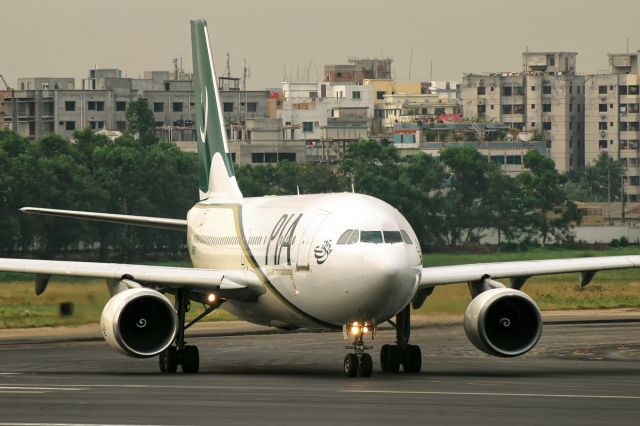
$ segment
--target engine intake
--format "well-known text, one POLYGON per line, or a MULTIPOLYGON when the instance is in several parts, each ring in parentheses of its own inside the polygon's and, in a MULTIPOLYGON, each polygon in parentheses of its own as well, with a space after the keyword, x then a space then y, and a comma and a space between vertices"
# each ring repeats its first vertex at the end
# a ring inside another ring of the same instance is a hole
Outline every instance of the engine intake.
POLYGON ((488 354, 501 357, 513 357, 521 355, 532 349, 538 342, 542 333, 542 320, 540 312, 534 300, 521 291, 505 288, 497 288, 483 292, 473 299, 467 308, 464 319, 464 328, 468 338, 478 349, 488 354))
POLYGON ((132 288, 124 291, 113 296, 104 307, 101 318, 101 326, 104 338, 113 348, 127 355, 138 357, 150 357, 160 353, 173 343, 177 330, 177 314, 170 301, 162 294, 154 290, 145 288, 132 288))

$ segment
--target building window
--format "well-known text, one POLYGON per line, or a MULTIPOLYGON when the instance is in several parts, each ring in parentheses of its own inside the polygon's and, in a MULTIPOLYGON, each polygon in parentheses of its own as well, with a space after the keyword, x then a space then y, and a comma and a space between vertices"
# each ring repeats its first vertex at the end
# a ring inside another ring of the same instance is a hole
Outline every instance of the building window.
POLYGON ((639 86, 637 85, 629 85, 628 88, 628 94, 631 95, 638 95, 639 93, 639 86))
POLYGON ((607 104, 599 104, 599 112, 607 112, 607 104))
POLYGON ((164 110, 164 103, 162 102, 154 102, 153 105, 153 111, 156 112, 163 112, 164 110))
POLYGON ((531 127, 534 128, 535 128, 536 124, 535 122, 531 122, 531 127))
POLYGON ((619 86, 619 94, 622 95, 626 95, 627 93, 627 87, 626 85, 623 85, 619 86))
POLYGON ((234 106, 233 102, 224 102, 223 105, 223 111, 226 112, 233 112, 234 110, 234 106))
POLYGON ((75 105, 76 105, 75 101, 65 101, 65 111, 75 111, 75 105))
POLYGON ((543 130, 551 130, 552 127, 551 122, 543 122, 543 130))
POLYGON ((501 113, 504 114, 512 114, 512 109, 513 111, 512 105, 507 104, 501 106, 501 113))
POLYGON ((497 164, 501 165, 505 164, 505 156, 503 155, 500 155, 496 156, 491 156, 491 161, 497 164))
POLYGON ((256 113, 257 111, 257 102, 248 102, 247 105, 247 112, 252 113, 256 113))
POLYGON ((383 91, 377 91, 376 93, 376 97, 379 101, 380 100, 384 99, 385 92, 383 91))
POLYGON ((542 106, 542 111, 545 112, 551 112, 551 104, 549 103, 543 103, 542 106))
POLYGON ((512 87, 508 86, 506 86, 502 88, 502 95, 505 96, 512 96, 512 87))
MULTIPOLYGON (((181 102, 173 102, 172 105, 172 111, 175 112, 182 112, 183 110, 183 103, 181 102)), ((155 107, 155 102, 154 104, 154 109, 155 107)))
POLYGON ((124 132, 126 129, 126 121, 116 121, 116 130, 124 132))
POLYGON ((599 122, 599 130, 607 130, 607 122, 599 122))
POLYGON ((278 160, 281 161, 286 161, 295 162, 296 160, 296 153, 279 153, 278 156, 278 160))
POLYGON ((125 101, 116 101, 116 111, 126 111, 127 106, 127 102, 125 101))
POLYGON ((531 91, 536 91, 536 86, 531 86, 531 91))
POLYGON ((531 104, 531 108, 533 111, 536 107, 535 104, 531 104))
POLYGON ((600 85, 599 88, 599 94, 607 94, 607 86, 605 85, 600 85))
POLYGON ((353 91, 352 94, 352 99, 361 99, 361 95, 360 91, 353 91))
POLYGON ((75 130, 76 126, 76 125, 75 121, 67 121, 63 124, 65 124, 65 130, 70 131, 71 131, 75 130))
POLYGON ((510 155, 506 156, 506 164, 511 165, 517 165, 522 164, 522 156, 518 155, 510 155))
POLYGON ((543 85, 542 89, 542 93, 546 95, 552 93, 551 86, 549 85, 543 85))
POLYGON ((96 110, 96 102, 92 101, 88 101, 87 104, 87 109, 90 110, 96 110))
POLYGON ((303 122, 303 132, 313 132, 313 122, 308 121, 304 121, 306 122, 303 122))
POLYGON ((485 114, 486 110, 486 106, 484 105, 477 105, 477 113, 480 114, 485 114))
POLYGON ((524 114, 524 105, 520 105, 517 104, 513 105, 513 114, 524 114))
POLYGON ((477 88, 477 95, 485 95, 486 93, 486 88, 484 86, 480 86, 478 87, 477 88))

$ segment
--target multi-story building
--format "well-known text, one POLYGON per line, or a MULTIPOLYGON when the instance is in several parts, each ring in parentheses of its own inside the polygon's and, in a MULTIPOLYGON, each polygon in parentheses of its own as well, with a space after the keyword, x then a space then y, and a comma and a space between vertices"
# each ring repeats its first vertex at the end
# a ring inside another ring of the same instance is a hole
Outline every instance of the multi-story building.
MULTIPOLYGON (((146 98, 154 115, 158 136, 163 139, 176 142, 195 141, 195 118, 193 84, 191 80, 172 80, 169 72, 161 71, 145 72, 143 79, 123 78, 119 69, 95 69, 89 71, 89 77, 83 80, 81 89, 75 89, 75 80, 71 78, 22 78, 18 80, 18 88, 2 100, 4 125, 27 137, 36 138, 49 133, 56 133, 70 138, 76 129, 86 128, 124 131, 126 127, 126 110, 129 103, 140 97, 146 98)), ((266 91, 240 91, 237 86, 221 92, 221 101, 229 140, 244 139, 243 134, 231 131, 236 125, 250 118, 268 118, 270 93, 266 91)))
POLYGON ((624 190, 627 200, 633 202, 640 201, 640 69, 638 61, 638 53, 609 54, 610 70, 608 74, 592 75, 585 77, 585 158, 587 163, 594 162, 602 152, 607 152, 611 158, 619 160, 624 170, 624 190))
POLYGON ((441 99, 446 99, 451 101, 460 100, 462 96, 462 92, 461 85, 458 81, 429 81, 421 83, 421 93, 426 94, 436 94, 441 99))
POLYGON ((524 52, 522 56, 523 60, 523 71, 486 74, 466 74, 463 78, 463 96, 462 112, 465 117, 474 120, 495 121, 507 124, 514 129, 538 136, 547 141, 550 158, 554 161, 557 168, 561 173, 584 166, 584 76, 577 75, 575 66, 577 53, 569 52, 524 52))
POLYGON ((325 65, 324 70, 324 81, 336 83, 346 83, 351 82, 361 84, 364 79, 391 79, 391 69, 392 59, 388 58, 382 59, 366 59, 350 58, 349 64, 341 65, 325 65))

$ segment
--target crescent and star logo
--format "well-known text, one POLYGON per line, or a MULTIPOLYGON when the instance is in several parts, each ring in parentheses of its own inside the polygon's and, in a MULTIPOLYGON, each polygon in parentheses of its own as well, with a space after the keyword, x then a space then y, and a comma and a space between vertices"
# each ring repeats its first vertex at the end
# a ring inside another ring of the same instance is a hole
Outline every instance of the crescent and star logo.
POLYGON ((327 259, 332 250, 331 244, 331 240, 325 240, 322 245, 314 247, 314 255, 317 261, 317 264, 323 264, 327 259))
POLYGON ((201 102, 203 109, 203 113, 204 117, 203 121, 205 126, 199 128, 199 130, 202 144, 206 144, 206 136, 208 116, 208 93, 205 85, 204 90, 202 95, 201 93, 201 102), (204 95, 204 100, 203 98, 204 95))

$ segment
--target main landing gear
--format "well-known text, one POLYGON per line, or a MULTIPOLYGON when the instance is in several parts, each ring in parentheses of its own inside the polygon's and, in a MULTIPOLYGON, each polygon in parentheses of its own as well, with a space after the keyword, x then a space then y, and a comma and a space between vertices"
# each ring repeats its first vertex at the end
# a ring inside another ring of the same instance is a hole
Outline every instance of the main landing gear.
POLYGON ((396 316, 396 323, 389 321, 396 329, 396 344, 392 345, 384 344, 381 349, 380 359, 382 370, 386 372, 398 372, 401 365, 406 373, 416 373, 420 372, 422 363, 421 360, 421 351, 419 346, 409 344, 410 332, 410 304, 396 316))
POLYGON ((350 346, 345 346, 345 349, 352 349, 355 353, 350 353, 345 356, 344 363, 344 370, 347 377, 354 377, 358 375, 362 377, 370 377, 372 373, 373 367, 372 357, 367 353, 365 351, 372 348, 372 346, 365 346, 363 340, 364 334, 369 333, 369 327, 366 323, 362 324, 356 322, 351 325, 350 330, 354 337, 354 343, 350 346))
POLYGON ((175 344, 169 347, 159 355, 159 365, 161 373, 175 373, 179 364, 183 373, 197 373, 199 370, 199 352, 197 346, 187 345, 185 341, 185 330, 219 307, 221 302, 215 300, 215 295, 211 301, 212 304, 201 314, 189 323, 185 325, 185 317, 186 313, 190 308, 189 295, 187 290, 180 289, 176 291, 175 299, 175 303, 178 319, 178 329, 176 335, 175 344))

